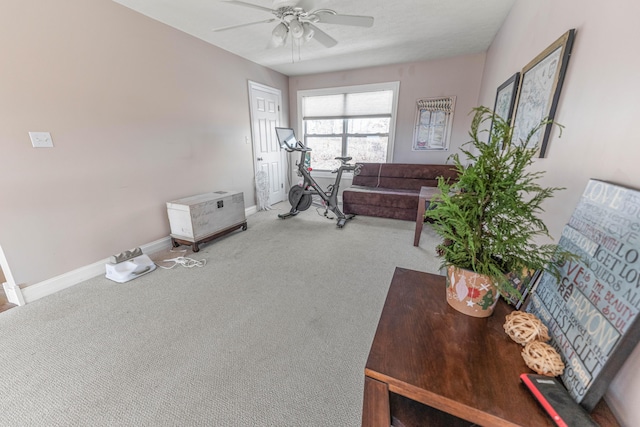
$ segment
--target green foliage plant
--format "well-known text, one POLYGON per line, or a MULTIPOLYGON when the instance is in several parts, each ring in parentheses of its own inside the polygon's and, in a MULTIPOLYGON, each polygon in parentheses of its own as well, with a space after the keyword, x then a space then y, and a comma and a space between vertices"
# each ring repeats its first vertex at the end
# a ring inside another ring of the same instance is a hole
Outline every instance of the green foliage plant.
POLYGON ((496 115, 487 107, 476 107, 470 131, 471 141, 463 145, 461 151, 466 157, 464 164, 457 153, 449 157, 459 174, 458 182, 450 182, 440 177, 437 183, 441 193, 432 203, 433 209, 426 210, 425 217, 432 220, 434 230, 444 241, 436 248, 443 261, 441 267, 453 266, 473 271, 491 278, 502 295, 519 295, 518 291, 510 284, 505 275, 509 273, 530 270, 545 270, 557 275, 557 265, 553 260, 571 258, 571 254, 561 251, 556 244, 535 244, 540 235, 552 239, 547 228, 539 216, 543 212, 542 203, 564 188, 556 187, 542 187, 538 182, 545 173, 528 170, 538 152, 537 147, 528 147, 530 140, 536 132, 551 122, 543 120, 529 132, 526 141, 512 142, 512 128, 508 121, 496 115), (487 133, 483 125, 487 120, 492 124, 488 142, 482 141, 480 133, 487 133))

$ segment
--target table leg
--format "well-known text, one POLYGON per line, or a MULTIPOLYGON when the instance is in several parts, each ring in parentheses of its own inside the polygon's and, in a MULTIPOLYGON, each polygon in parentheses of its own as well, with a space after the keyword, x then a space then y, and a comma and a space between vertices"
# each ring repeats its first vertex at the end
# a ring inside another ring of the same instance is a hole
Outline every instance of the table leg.
POLYGON ((388 384, 365 376, 364 395, 362 419, 362 427, 390 427, 391 421, 388 384))
POLYGON ((419 243, 423 227, 424 222, 424 218, 426 206, 426 197, 419 197, 418 209, 417 212, 415 232, 414 241, 414 246, 419 246, 419 243))

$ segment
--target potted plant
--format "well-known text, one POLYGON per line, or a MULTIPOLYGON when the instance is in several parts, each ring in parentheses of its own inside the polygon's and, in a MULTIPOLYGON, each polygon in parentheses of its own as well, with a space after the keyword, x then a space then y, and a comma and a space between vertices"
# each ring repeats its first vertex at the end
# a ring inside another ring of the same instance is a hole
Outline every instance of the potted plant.
POLYGON ((425 214, 432 222, 434 230, 444 241, 436 247, 442 259, 442 267, 447 268, 447 300, 451 306, 464 313, 478 317, 490 316, 500 295, 519 294, 505 275, 514 272, 545 270, 557 274, 557 267, 553 259, 572 257, 567 253, 562 251, 554 244, 536 244, 536 238, 550 236, 547 228, 538 215, 543 211, 542 204, 562 187, 543 187, 537 182, 545 173, 528 170, 537 152, 537 147, 527 148, 530 138, 541 128, 551 122, 543 120, 528 133, 527 140, 511 144, 512 129, 509 123, 485 107, 476 107, 469 135, 473 138, 460 150, 466 157, 464 164, 457 153, 450 157, 459 174, 458 182, 449 182, 441 177, 438 181, 439 194, 425 214), (481 128, 486 121, 492 123, 488 143, 480 139, 481 128))

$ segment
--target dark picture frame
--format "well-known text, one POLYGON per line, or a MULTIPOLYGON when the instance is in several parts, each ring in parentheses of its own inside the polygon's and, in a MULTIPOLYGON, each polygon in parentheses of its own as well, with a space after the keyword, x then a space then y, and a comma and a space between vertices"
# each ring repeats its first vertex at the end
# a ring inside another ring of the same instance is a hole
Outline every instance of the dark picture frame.
POLYGON ((514 294, 508 294, 504 295, 505 300, 519 310, 523 305, 527 298, 534 288, 543 270, 524 270, 518 273, 512 272, 507 275, 507 279, 511 285, 515 289, 520 293, 520 295, 514 294))
POLYGON ((579 257, 559 265, 560 280, 550 273, 544 272, 526 303, 525 311, 535 314, 548 327, 552 345, 559 353, 565 365, 561 378, 570 395, 588 411, 593 410, 628 357, 640 341, 640 241, 632 231, 640 227, 640 219, 636 216, 640 208, 640 190, 600 180, 590 179, 568 223, 563 230, 557 245, 579 257))
MULTIPOLYGON (((499 86, 496 92, 496 96, 493 109, 494 114, 506 121, 510 121, 512 116, 517 95, 520 73, 517 72, 499 86)), ((490 135, 492 134, 493 124, 493 119, 492 121, 490 131, 490 135)))
MULTIPOLYGON (((520 79, 516 104, 512 122, 513 128, 512 142, 517 144, 527 140, 529 132, 545 119, 552 121, 554 119, 570 56, 575 36, 575 29, 571 29, 561 36, 522 69, 520 79)), ((528 146, 530 148, 537 147, 540 158, 545 156, 553 123, 548 123, 531 136, 528 146)))

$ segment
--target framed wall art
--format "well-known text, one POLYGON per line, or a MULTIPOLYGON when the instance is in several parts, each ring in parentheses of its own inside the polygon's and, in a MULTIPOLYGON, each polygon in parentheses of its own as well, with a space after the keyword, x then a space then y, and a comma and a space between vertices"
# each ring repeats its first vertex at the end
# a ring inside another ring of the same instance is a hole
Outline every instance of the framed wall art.
MULTIPOLYGON (((553 43, 522 69, 513 121, 514 128, 512 142, 516 144, 527 140, 529 132, 539 124, 545 118, 550 120, 554 119, 560 94, 567 68, 575 35, 575 29, 571 29, 553 43)), ((546 152, 552 124, 550 123, 538 130, 531 138, 528 144, 530 148, 537 147, 540 157, 544 157, 546 152)))
POLYGON ((456 96, 446 97, 421 99, 417 101, 417 111, 412 150, 417 151, 440 150, 448 150, 456 96))
POLYGON ((561 276, 559 281, 552 274, 545 272, 527 301, 525 311, 535 314, 548 327, 551 338, 550 344, 558 351, 565 365, 561 378, 570 395, 588 411, 592 410, 607 390, 612 380, 640 340, 640 234, 636 230, 640 229, 640 191, 604 181, 591 179, 560 237, 559 246, 577 255, 579 259, 566 262, 559 266, 561 276))
MULTIPOLYGON (((493 110, 496 115, 506 121, 510 121, 515 103, 520 73, 516 73, 499 86, 497 90, 493 110)), ((492 135, 493 125, 493 120, 490 129, 490 135, 492 135)))
POLYGON ((520 74, 520 72, 516 73, 501 85, 497 89, 494 107, 494 113, 505 120, 510 120, 512 115, 515 103, 520 74))
POLYGON ((513 287, 515 289, 520 293, 520 295, 514 294, 508 294, 502 295, 506 300, 517 309, 521 308, 532 290, 535 286, 542 272, 541 270, 530 270, 526 269, 520 272, 512 272, 507 275, 507 279, 513 287))

